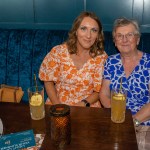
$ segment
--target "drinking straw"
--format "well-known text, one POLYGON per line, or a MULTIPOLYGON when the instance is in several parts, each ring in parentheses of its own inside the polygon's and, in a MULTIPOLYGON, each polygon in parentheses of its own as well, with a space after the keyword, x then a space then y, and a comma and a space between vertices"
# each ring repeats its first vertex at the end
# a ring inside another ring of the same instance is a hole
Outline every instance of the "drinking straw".
POLYGON ((119 90, 121 93, 122 89, 122 76, 120 79, 120 88, 119 90))
POLYGON ((36 90, 37 91, 38 91, 37 80, 36 79, 36 75, 34 73, 34 79, 36 90))

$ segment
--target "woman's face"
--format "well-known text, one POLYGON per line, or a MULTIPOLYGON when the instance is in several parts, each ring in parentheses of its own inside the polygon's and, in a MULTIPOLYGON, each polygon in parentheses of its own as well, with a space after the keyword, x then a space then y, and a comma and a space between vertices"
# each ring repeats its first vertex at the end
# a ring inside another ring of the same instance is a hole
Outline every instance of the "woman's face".
POLYGON ((98 23, 93 19, 89 17, 85 17, 82 21, 79 27, 76 32, 77 38, 77 48, 79 49, 83 49, 90 50, 91 47, 95 42, 98 37, 99 29, 98 23))
POLYGON ((137 45, 138 45, 140 40, 139 36, 138 36, 135 34, 136 30, 134 26, 135 25, 130 24, 122 27, 119 27, 116 29, 114 41, 115 43, 115 45, 121 53, 130 53, 137 50, 137 45))

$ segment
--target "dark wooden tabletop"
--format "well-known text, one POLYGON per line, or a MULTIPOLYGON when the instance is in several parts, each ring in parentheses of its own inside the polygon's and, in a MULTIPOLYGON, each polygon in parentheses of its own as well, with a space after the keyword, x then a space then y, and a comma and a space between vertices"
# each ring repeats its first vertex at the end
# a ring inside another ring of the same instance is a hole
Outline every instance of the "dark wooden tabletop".
MULTIPOLYGON (((128 109, 126 112, 126 119, 124 123, 120 124, 116 124, 111 121, 110 116, 110 109, 89 108, 77 107, 71 107, 71 141, 70 145, 66 146, 64 150, 138 150, 133 122, 131 113, 128 109)), ((25 104, 5 103, 0 103, 0 118, 2 119, 4 126, 4 134, 7 134, 26 130, 33 129, 34 133, 42 133, 46 134, 42 146, 41 150, 53 150, 57 149, 53 146, 50 136, 50 121, 49 110, 50 106, 45 106, 46 110, 46 116, 44 119, 37 121, 31 120, 29 106, 25 104)))

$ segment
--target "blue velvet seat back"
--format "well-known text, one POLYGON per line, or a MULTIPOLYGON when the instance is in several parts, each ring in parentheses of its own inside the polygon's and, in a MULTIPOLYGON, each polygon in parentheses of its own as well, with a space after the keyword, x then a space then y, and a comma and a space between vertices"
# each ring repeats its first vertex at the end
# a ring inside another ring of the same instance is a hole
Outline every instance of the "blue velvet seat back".
POLYGON ((0 84, 6 84, 14 86, 21 86, 23 89, 25 93, 23 97, 23 101, 26 102, 28 101, 27 92, 27 88, 33 85, 34 85, 33 74, 35 73, 37 76, 38 85, 43 85, 43 84, 38 78, 38 74, 40 65, 45 56, 50 50, 52 47, 63 42, 67 37, 69 32, 65 31, 37 30, 14 30, 10 29, 4 30, 5 29, 0 29, 0 84))
MULTIPOLYGON (((38 30, 32 29, 17 29, 0 29, 0 84, 6 84, 14 86, 21 86, 25 93, 23 97, 23 102, 28 102, 27 89, 29 87, 33 85, 34 85, 33 75, 36 74, 37 78, 38 85, 43 85, 43 81, 42 83, 38 78, 39 66, 40 68, 41 63, 46 55, 51 49, 54 46, 60 44, 66 40, 68 36, 68 31, 66 30, 48 30, 36 29, 38 30)), ((111 55, 117 53, 117 51, 114 45, 111 32, 105 32, 105 50, 108 55, 111 55)), ((150 43, 149 45, 150 38, 150 34, 143 34, 142 37, 139 47, 147 52, 150 52, 150 43)))

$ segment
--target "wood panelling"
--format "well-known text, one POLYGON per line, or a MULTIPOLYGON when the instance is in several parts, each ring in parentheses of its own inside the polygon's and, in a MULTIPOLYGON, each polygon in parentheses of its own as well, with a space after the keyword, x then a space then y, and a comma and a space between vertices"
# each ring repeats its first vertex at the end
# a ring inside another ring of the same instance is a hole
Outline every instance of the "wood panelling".
POLYGON ((42 29, 70 29, 73 21, 78 14, 84 10, 91 11, 95 12, 100 18, 102 22, 105 31, 111 31, 114 20, 122 16, 129 18, 134 18, 138 20, 141 26, 142 32, 150 32, 150 16, 149 18, 150 10, 150 0, 0 0, 0 28, 37 28, 42 29))
POLYGON ((133 3, 133 9, 132 18, 137 19, 140 24, 142 24, 143 20, 143 15, 144 5, 144 1, 142 0, 134 0, 133 3))
POLYGON ((8 23, 12 24, 13 23, 30 23, 34 22, 33 4, 33 1, 31 0, 0 0, 0 24, 4 24, 8 23))
POLYGON ((100 18, 103 24, 104 30, 108 31, 111 30, 112 30, 112 26, 114 21, 116 18, 124 16, 125 17, 131 18, 132 16, 132 0, 98 0, 90 1, 92 0, 87 0, 87 10, 90 11, 94 11, 100 18))
POLYGON ((141 28, 143 32, 149 32, 150 34, 150 0, 143 0, 144 2, 143 15, 142 19, 141 28))

